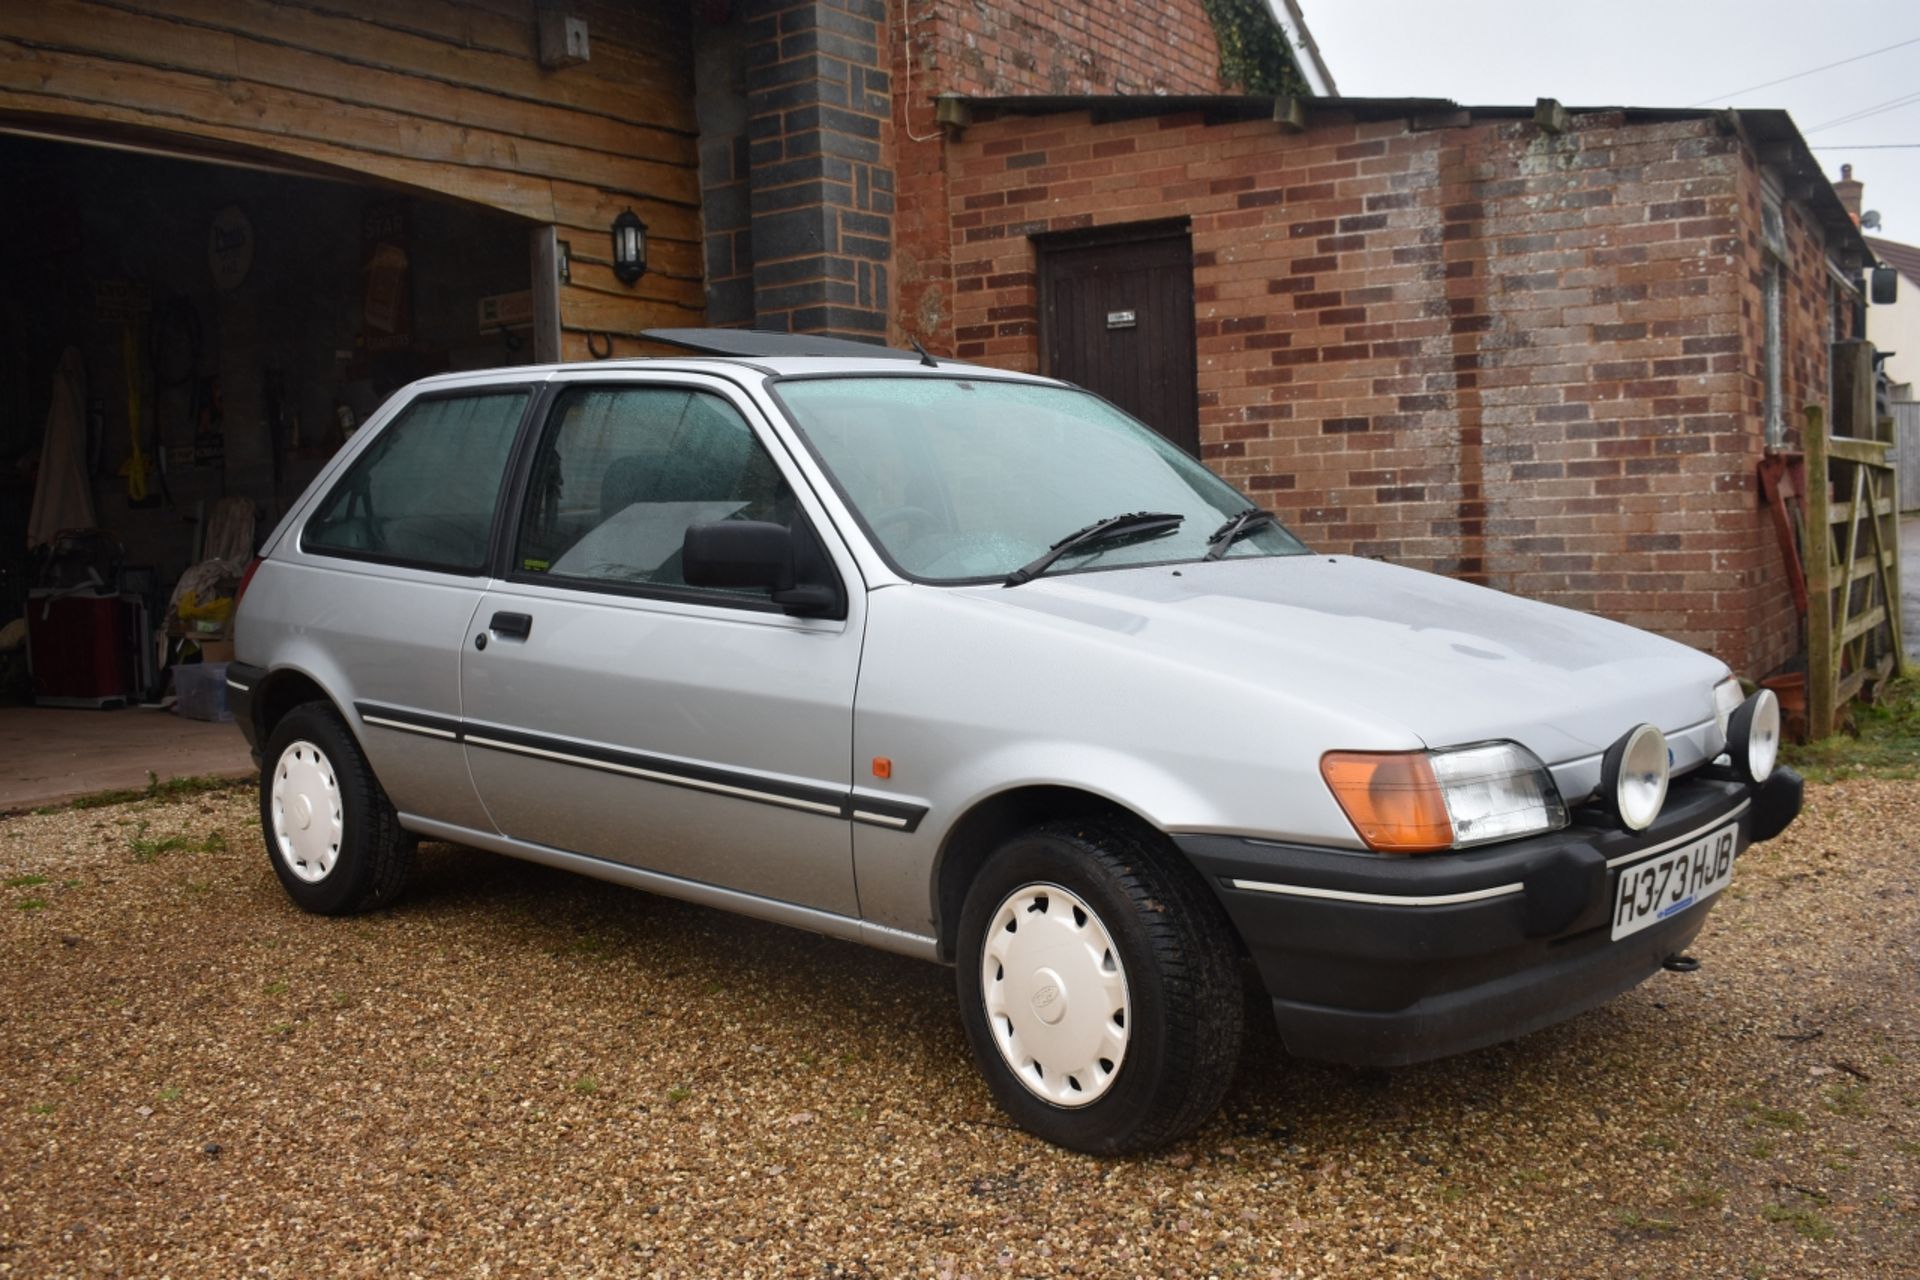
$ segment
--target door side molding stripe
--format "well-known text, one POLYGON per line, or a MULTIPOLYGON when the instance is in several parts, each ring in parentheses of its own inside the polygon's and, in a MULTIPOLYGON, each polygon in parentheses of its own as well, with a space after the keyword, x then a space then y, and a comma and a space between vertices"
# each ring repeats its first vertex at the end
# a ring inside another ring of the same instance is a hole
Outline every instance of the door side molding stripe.
POLYGON ((487 736, 468 731, 464 740, 468 746, 524 755, 582 767, 632 776, 660 783, 732 796, 737 798, 837 817, 844 817, 842 804, 778 793, 757 787, 745 787, 679 771, 671 772, 601 757, 601 753, 591 756, 487 736))
POLYGON ((395 730, 455 741, 460 739, 462 726, 458 720, 372 702, 355 702, 354 708, 364 722, 395 730))
POLYGON ((466 722, 372 702, 354 703, 363 724, 463 744, 469 747, 502 752, 666 784, 902 832, 913 832, 927 813, 926 807, 840 789, 767 778, 756 774, 497 727, 466 722))

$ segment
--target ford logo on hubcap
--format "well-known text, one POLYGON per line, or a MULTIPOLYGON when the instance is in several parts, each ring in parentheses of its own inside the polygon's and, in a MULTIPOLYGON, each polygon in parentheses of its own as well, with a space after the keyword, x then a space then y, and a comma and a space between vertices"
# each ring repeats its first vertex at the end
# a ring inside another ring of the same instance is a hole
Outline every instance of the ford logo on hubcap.
POLYGON ((1033 986, 1029 1004, 1035 1016, 1043 1023, 1050 1025, 1058 1024, 1066 1014, 1066 992, 1061 976, 1053 969, 1043 967, 1033 973, 1031 979, 1033 986))

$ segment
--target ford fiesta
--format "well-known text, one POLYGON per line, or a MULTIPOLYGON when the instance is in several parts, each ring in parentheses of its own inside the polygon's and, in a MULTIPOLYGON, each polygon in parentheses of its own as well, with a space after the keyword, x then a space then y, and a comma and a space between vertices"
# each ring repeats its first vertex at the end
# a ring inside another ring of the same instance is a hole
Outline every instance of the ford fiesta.
POLYGON ((261 763, 260 812, 273 869, 299 907, 335 915, 389 904, 404 888, 419 838, 450 841, 953 965, 961 1019, 993 1094, 1018 1123, 1055 1143, 1100 1154, 1136 1150, 1187 1133, 1215 1110, 1237 1066, 1247 983, 1257 975, 1289 1053, 1352 1064, 1400 1065, 1503 1041, 1595 1006, 1682 957, 1747 846, 1777 835, 1799 812, 1800 779, 1775 765, 1780 719, 1771 693, 1746 696, 1720 661, 1637 629, 1388 564, 1316 553, 1192 458, 1099 398, 1057 382, 835 341, 727 331, 667 331, 686 358, 456 374, 411 385, 343 449, 273 533, 245 584, 229 693, 261 763))

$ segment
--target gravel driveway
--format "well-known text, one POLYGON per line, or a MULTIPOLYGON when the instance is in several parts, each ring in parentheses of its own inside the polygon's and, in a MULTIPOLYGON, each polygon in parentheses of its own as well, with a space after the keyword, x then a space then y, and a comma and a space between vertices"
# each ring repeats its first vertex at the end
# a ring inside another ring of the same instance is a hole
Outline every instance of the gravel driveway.
POLYGON ((250 791, 0 820, 0 1275, 431 1275, 1326 1276, 1920 1276, 1920 785, 1869 781, 1814 788, 1800 826, 1748 856, 1698 945, 1700 973, 1659 976, 1606 1008, 1513 1045, 1385 1075, 1290 1063, 1258 1023, 1224 1113, 1192 1141, 1146 1158, 1102 1162, 1050 1148, 1005 1125, 968 1060, 945 970, 481 854, 430 845, 417 891, 398 909, 346 922, 301 916, 284 898, 260 849, 250 791))

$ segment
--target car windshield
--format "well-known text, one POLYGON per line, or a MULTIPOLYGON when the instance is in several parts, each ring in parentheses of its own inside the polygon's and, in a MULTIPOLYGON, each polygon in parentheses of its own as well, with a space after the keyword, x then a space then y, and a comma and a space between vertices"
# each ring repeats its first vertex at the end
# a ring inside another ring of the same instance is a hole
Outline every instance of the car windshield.
MULTIPOLYGON (((1052 572, 1201 559, 1209 550, 1209 536, 1253 504, 1186 453, 1103 400, 1074 389, 1004 380, 917 375, 785 379, 774 388, 802 433, 874 540, 897 568, 915 579, 945 583, 1003 579, 1076 531, 1124 513, 1153 512, 1183 516, 1177 528, 1160 537, 1091 542, 1060 557, 1052 572)), ((1304 554, 1305 546, 1277 524, 1267 523, 1234 540, 1223 558, 1304 554)))

